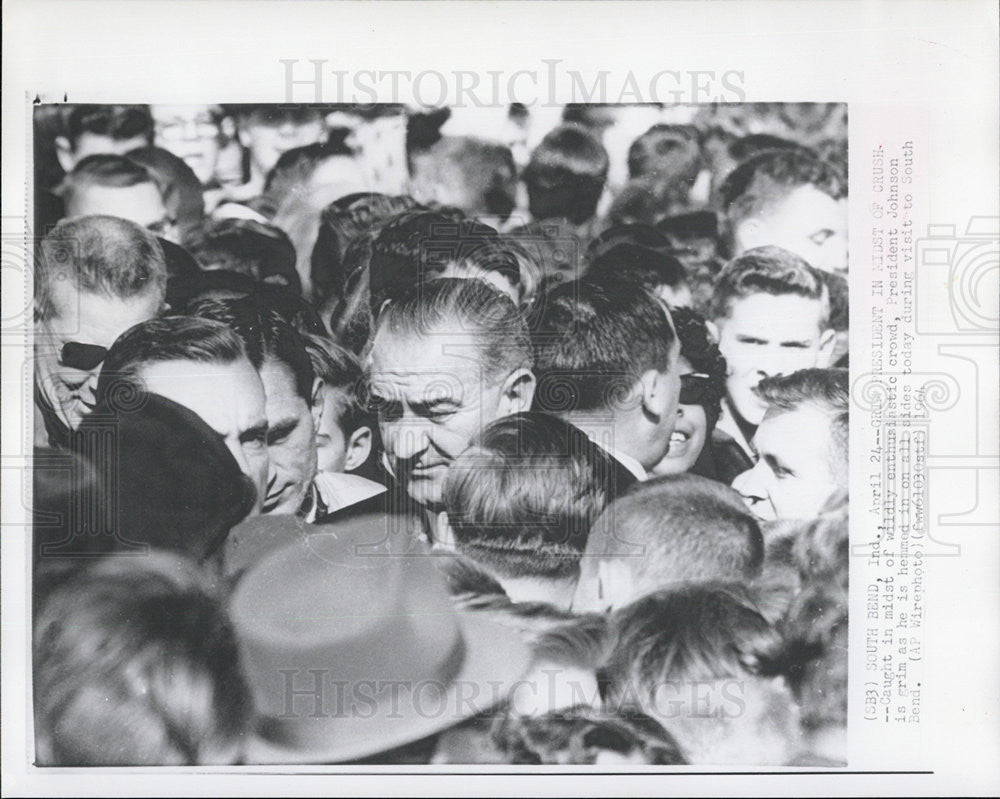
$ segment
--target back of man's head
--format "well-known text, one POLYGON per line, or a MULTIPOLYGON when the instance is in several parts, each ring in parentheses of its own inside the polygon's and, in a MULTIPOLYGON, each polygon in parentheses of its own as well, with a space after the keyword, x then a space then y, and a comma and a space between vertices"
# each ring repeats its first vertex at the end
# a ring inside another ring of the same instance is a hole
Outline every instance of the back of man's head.
POLYGON ((300 278, 296 270, 296 251, 287 234, 280 228, 254 220, 238 219, 222 219, 208 222, 190 242, 187 247, 204 270, 223 270, 247 275, 258 281, 284 286, 298 294, 301 287, 300 278))
POLYGON ((599 411, 614 412, 625 404, 636 381, 649 370, 664 372, 672 368, 672 349, 676 336, 667 308, 640 284, 612 275, 599 275, 559 286, 543 298, 544 306, 532 331, 538 389, 536 396, 537 410, 560 414, 599 411))
POLYGON ((221 603, 191 561, 154 550, 143 557, 105 557, 54 590, 37 610, 34 628, 35 723, 38 764, 53 766, 143 766, 225 764, 236 762, 248 721, 249 695, 240 673, 235 635, 221 603))
POLYGON ((558 127, 545 136, 533 152, 524 176, 529 196, 529 209, 536 220, 564 217, 577 226, 594 216, 606 181, 609 165, 608 154, 598 139, 583 127, 568 124, 558 127))
POLYGON ((527 577, 541 579, 575 578, 592 521, 615 492, 608 482, 614 479, 614 463, 610 456, 587 438, 584 432, 551 415, 539 413, 521 413, 501 418, 487 426, 449 469, 445 490, 445 503, 458 550, 482 565, 500 579, 527 577))
POLYGON ((78 147, 82 137, 87 134, 106 137, 115 141, 129 141, 140 138, 151 139, 153 128, 152 118, 147 106, 131 105, 77 105, 71 110, 66 118, 65 129, 68 140, 74 148, 78 147))
POLYGON ((511 150, 504 145, 471 137, 454 137, 446 136, 425 151, 413 157, 415 196, 419 201, 457 207, 471 217, 487 215, 507 220, 516 203, 517 174, 511 150))
POLYGON ((639 484, 608 507, 593 524, 581 566, 581 576, 573 606, 577 611, 602 611, 624 605, 645 593, 676 583, 720 580, 746 584, 760 573, 765 550, 760 526, 737 492, 715 481, 689 474, 665 475, 639 484))
POLYGON ((135 223, 120 218, 105 216, 90 216, 60 222, 42 241, 34 275, 36 320, 46 319, 53 311, 49 290, 55 281, 67 280, 81 292, 94 293, 123 300, 148 295, 161 298, 165 297, 167 270, 163 250, 155 236, 135 223))
POLYGON ((78 216, 74 211, 75 206, 79 204, 83 191, 94 186, 109 188, 127 188, 146 183, 151 183, 162 193, 160 185, 147 167, 126 156, 110 154, 95 154, 83 158, 65 178, 60 191, 67 208, 67 216, 78 216))
POLYGON ((149 320, 134 326, 120 336, 108 351, 96 391, 98 402, 114 401, 115 397, 126 396, 132 389, 144 389, 141 371, 152 364, 179 361, 226 365, 247 358, 243 344, 237 334, 223 323, 191 316, 169 316, 149 320))
POLYGON ((822 274, 797 255, 779 247, 764 246, 749 250, 726 264, 715 280, 714 292, 708 314, 711 320, 720 320, 729 317, 733 302, 755 294, 768 294, 774 296, 793 295, 822 302, 824 308, 819 327, 824 330, 828 322, 830 301, 829 292, 822 274))
POLYGON ((524 317, 509 297, 490 284, 480 279, 440 278, 424 284, 413 286, 385 305, 377 320, 371 342, 381 333, 407 337, 424 337, 438 333, 470 333, 480 345, 481 362, 485 375, 504 376, 517 368, 531 368, 533 361, 532 347, 524 317))

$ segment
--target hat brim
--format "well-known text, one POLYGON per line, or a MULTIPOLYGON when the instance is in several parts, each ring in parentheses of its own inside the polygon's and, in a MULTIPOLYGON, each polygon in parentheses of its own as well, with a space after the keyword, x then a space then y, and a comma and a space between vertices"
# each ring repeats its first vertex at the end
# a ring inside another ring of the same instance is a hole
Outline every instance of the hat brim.
POLYGON ((465 656, 461 668, 442 696, 442 704, 449 712, 421 716, 414 707, 379 707, 376 713, 344 725, 342 740, 330 741, 330 745, 321 749, 305 749, 282 746, 255 733, 246 744, 245 761, 248 765, 329 764, 361 759, 411 743, 456 725, 478 713, 486 712, 496 706, 507 696, 517 680, 525 675, 530 661, 529 649, 516 631, 473 613, 460 611, 457 615, 464 642, 465 656), (483 697, 483 702, 475 703, 467 696, 471 687, 475 689, 473 696, 483 697))

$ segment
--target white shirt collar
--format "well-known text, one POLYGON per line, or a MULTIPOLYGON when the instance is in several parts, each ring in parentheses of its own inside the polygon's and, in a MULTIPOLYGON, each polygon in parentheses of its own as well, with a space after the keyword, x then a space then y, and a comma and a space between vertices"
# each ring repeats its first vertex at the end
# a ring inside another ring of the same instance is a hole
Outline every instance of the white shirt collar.
POLYGON ((611 447, 606 446, 600 439, 589 433, 588 438, 594 443, 614 458, 632 474, 638 481, 644 481, 648 479, 648 473, 637 459, 629 455, 611 447))

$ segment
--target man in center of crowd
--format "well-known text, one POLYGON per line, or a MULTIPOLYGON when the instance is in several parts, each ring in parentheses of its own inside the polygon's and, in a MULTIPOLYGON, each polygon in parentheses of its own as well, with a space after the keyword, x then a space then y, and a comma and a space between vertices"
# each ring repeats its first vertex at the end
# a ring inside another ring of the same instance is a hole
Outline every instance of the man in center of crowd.
POLYGON ((511 299, 484 281, 444 278, 422 285, 384 307, 377 321, 368 360, 371 397, 378 415, 388 469, 405 492, 424 512, 425 532, 433 541, 445 534, 440 524, 444 479, 450 465, 484 426, 500 417, 530 409, 535 387, 531 346, 526 324, 511 299))

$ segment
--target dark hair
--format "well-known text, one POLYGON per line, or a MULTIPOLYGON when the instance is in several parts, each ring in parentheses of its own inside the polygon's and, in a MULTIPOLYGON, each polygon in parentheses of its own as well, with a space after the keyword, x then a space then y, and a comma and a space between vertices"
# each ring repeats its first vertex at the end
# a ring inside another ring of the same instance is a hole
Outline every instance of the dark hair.
POLYGON ((519 285, 520 265, 513 252, 501 244, 497 231, 490 226, 471 220, 455 220, 437 211, 416 211, 399 215, 385 222, 374 241, 369 266, 370 306, 373 314, 377 314, 382 305, 414 285, 439 277, 455 267, 488 273, 496 272, 513 286, 519 285))
POLYGON ((810 150, 796 142, 770 134, 762 133, 756 133, 741 137, 729 143, 727 150, 728 156, 738 163, 767 150, 792 150, 809 154, 810 150))
POLYGON ((444 490, 445 505, 458 550, 503 577, 559 578, 576 575, 591 523, 609 499, 608 481, 613 479, 614 462, 611 456, 587 438, 584 432, 555 417, 540 413, 519 413, 499 419, 488 425, 449 469, 444 490))
POLYGON ((203 300, 193 304, 187 311, 192 315, 221 322, 236 334, 242 341, 250 361, 258 371, 267 360, 276 360, 290 369, 294 379, 297 394, 311 406, 314 373, 311 361, 303 340, 299 333, 275 311, 270 309, 252 297, 229 299, 203 300))
POLYGON ((499 718, 492 731, 493 742, 502 752, 506 763, 533 765, 595 765, 600 750, 609 750, 625 756, 638 754, 642 762, 651 765, 683 765, 687 763, 675 739, 654 719, 638 711, 627 709, 620 711, 600 710, 588 705, 578 705, 537 716, 520 716, 511 712, 499 718))
POLYGON ((490 284, 478 279, 440 278, 424 284, 413 286, 385 306, 377 319, 376 330, 387 330, 395 334, 425 336, 437 330, 468 331, 477 337, 481 346, 484 374, 501 378, 516 368, 531 368, 533 361, 531 344, 525 320, 511 299, 490 284))
POLYGON ((548 133, 534 150, 524 174, 524 180, 528 190, 530 211, 535 220, 559 217, 566 217, 575 225, 581 224, 594 216, 606 181, 609 165, 608 154, 598 139, 583 127, 572 124, 563 124, 548 133))
POLYGON ((253 220, 239 219, 221 219, 207 222, 199 234, 188 243, 188 249, 205 270, 224 270, 247 275, 258 281, 283 285, 297 294, 301 291, 300 279, 296 269, 296 251, 287 234, 278 227, 253 220))
POLYGON ((544 307, 532 332, 538 387, 535 397, 536 409, 555 413, 615 407, 630 390, 635 381, 647 370, 667 371, 671 366, 671 348, 676 337, 667 307, 640 285, 615 277, 597 276, 561 285, 544 297, 544 307))
POLYGON ((712 319, 726 319, 731 312, 731 301, 762 293, 776 296, 793 295, 821 301, 824 309, 820 322, 821 330, 827 325, 830 311, 827 284, 821 273, 797 255, 776 246, 765 246, 749 250, 726 264, 716 279, 711 304, 708 311, 712 319))
POLYGON ((758 215, 778 197, 783 197, 796 188, 809 184, 836 201, 847 196, 847 185, 845 177, 833 164, 822 161, 803 148, 766 150, 750 157, 734 169, 726 178, 720 190, 722 210, 729 218, 731 225, 743 219, 758 215))
POLYGON ((648 290, 654 292, 662 286, 677 288, 687 283, 687 274, 683 265, 673 256, 637 244, 621 243, 611 248, 594 259, 588 271, 588 276, 604 275, 610 278, 618 277, 641 284, 648 290))
POLYGON ((148 105, 76 105, 71 108, 65 119, 66 135, 74 149, 82 135, 86 133, 107 136, 115 140, 126 140, 142 136, 151 141, 153 124, 148 105))
POLYGON ((50 293, 51 283, 58 279, 68 279, 80 292, 98 293, 111 298, 128 299, 142 295, 158 296, 162 299, 165 294, 167 272, 163 249, 153 234, 131 221, 109 216, 90 216, 60 222, 41 242, 34 272, 35 318, 44 321, 53 311, 50 293))
POLYGON ((629 706, 629 698, 638 698, 640 706, 647 706, 661 687, 673 683, 686 683, 769 673, 773 657, 780 651, 781 636, 759 611, 748 589, 740 584, 714 583, 691 583, 648 594, 612 614, 613 644, 609 646, 609 657, 599 674, 607 704, 611 706, 629 706))
POLYGON ((585 556, 585 571, 594 570, 599 561, 620 560, 628 566, 641 590, 649 590, 677 582, 719 580, 746 582, 760 574, 764 556, 764 543, 760 526, 736 491, 716 481, 685 473, 658 477, 635 485, 603 513, 593 524, 585 556))
POLYGON ((371 422, 367 408, 362 404, 363 390, 363 374, 360 362, 354 354, 333 342, 319 336, 304 334, 303 340, 311 361, 315 376, 323 380, 325 386, 335 390, 339 395, 337 406, 337 424, 346 435, 353 433, 358 428, 371 422))
POLYGON ((672 248, 670 240, 659 230, 655 227, 644 223, 625 224, 613 225, 605 229, 589 243, 586 254, 588 263, 592 263, 607 252, 622 244, 629 244, 668 254, 672 248))
POLYGON ((654 125, 634 140, 629 149, 627 158, 629 177, 634 178, 652 174, 661 180, 677 180, 693 182, 701 168, 701 159, 697 131, 693 126, 659 123, 654 125))
POLYGON ((835 368, 810 368, 788 374, 763 378, 753 391, 768 404, 769 408, 781 412, 790 412, 803 405, 813 405, 826 412, 830 418, 830 433, 833 444, 831 455, 835 473, 846 483, 847 475, 849 428, 849 406, 850 400, 848 370, 835 368))
POLYGON ((244 347, 239 337, 225 325, 215 321, 185 316, 168 316, 145 321, 133 326, 115 340, 105 358, 96 391, 98 403, 115 395, 129 387, 142 388, 144 384, 138 373, 149 364, 180 360, 204 363, 230 364, 247 357, 244 347))
POLYGON ((241 675, 236 637, 219 599, 210 591, 195 564, 181 557, 154 551, 141 558, 105 557, 54 589, 35 612, 33 637, 36 755, 41 766, 122 766, 219 764, 236 760, 237 745, 249 726, 249 693, 241 675))
POLYGON ((408 196, 393 196, 367 192, 348 195, 332 202, 321 212, 318 232, 311 256, 311 279, 315 299, 320 302, 331 296, 343 297, 346 282, 350 275, 346 270, 345 256, 350 245, 362 236, 374 237, 381 224, 396 214, 414 209, 418 204, 408 196))
POLYGON ((696 311, 686 308, 673 308, 671 313, 681 348, 681 354, 691 365, 695 372, 707 375, 707 388, 700 403, 706 415, 708 433, 710 434, 717 422, 721 411, 721 402, 726 393, 727 362, 713 339, 703 316, 696 311))

